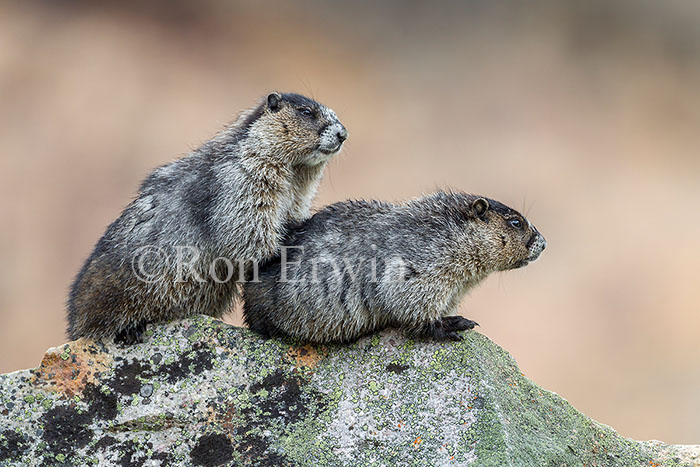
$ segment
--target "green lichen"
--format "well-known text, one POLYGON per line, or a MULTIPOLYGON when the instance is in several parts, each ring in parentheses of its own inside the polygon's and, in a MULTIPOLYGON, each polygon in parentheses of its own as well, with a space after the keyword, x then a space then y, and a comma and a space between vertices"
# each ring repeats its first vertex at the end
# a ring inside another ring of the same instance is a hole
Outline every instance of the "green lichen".
POLYGON ((61 359, 66 360, 69 358, 70 358, 71 350, 69 345, 67 343, 65 346, 64 344, 64 349, 61 355, 60 356, 61 359))
POLYGON ((506 464, 527 466, 544 465, 596 465, 617 466, 652 465, 653 454, 639 443, 621 437, 608 428, 597 424, 574 409, 570 404, 553 393, 540 389, 520 372, 512 358, 482 335, 473 332, 467 342, 481 358, 474 361, 475 375, 482 383, 481 388, 485 395, 484 407, 477 409, 477 424, 469 439, 476 440, 477 458, 485 465, 502 465, 506 464))
MULTIPOLYGON (((98 344, 99 352, 112 352, 113 368, 97 375, 100 394, 67 399, 59 394, 49 395, 34 387, 29 372, 0 376, 1 425, 23 436, 63 427, 64 436, 91 437, 88 443, 68 453, 55 451, 40 438, 31 438, 29 449, 9 465, 18 465, 38 459, 48 465, 60 464, 59 455, 79 466, 118 461, 136 449, 141 456, 167 455, 168 463, 192 464, 192 452, 204 436, 224 433, 235 465, 290 463, 294 465, 473 465, 641 466, 683 466, 674 446, 652 446, 620 437, 611 429, 593 422, 555 394, 541 389, 521 374, 511 356, 477 332, 466 332, 462 343, 437 343, 425 340, 409 340, 390 330, 352 344, 313 348, 322 357, 316 361, 297 360, 301 343, 283 339, 266 340, 251 331, 228 326, 207 317, 196 317, 186 322, 148 328, 152 334, 143 345, 127 348, 98 344), (162 374, 163 367, 201 358, 212 363, 211 370, 196 372, 197 362, 174 374, 162 374), (138 385, 153 384, 159 402, 138 396, 138 385), (117 418, 101 419, 96 414, 113 412, 116 405, 117 418), (161 361, 151 359, 157 351, 161 361), (144 363, 126 367, 126 362, 144 363)), ((68 344, 57 350, 67 361, 71 354, 68 344)))

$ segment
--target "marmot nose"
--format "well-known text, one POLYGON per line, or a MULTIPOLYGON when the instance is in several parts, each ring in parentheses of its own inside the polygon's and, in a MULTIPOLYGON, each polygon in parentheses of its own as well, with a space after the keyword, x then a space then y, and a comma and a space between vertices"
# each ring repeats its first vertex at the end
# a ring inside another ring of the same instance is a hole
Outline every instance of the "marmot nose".
POLYGON ((348 135, 347 131, 344 126, 341 125, 339 129, 336 131, 336 135, 340 143, 344 142, 347 139, 348 135))

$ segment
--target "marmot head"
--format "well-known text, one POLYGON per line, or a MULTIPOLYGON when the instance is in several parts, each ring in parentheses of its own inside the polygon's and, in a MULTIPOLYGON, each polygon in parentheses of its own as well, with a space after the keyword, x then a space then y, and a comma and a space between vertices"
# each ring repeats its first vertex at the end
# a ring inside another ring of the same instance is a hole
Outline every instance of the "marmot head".
POLYGON ((316 165, 325 162, 340 150, 348 135, 347 131, 332 110, 314 100, 298 94, 273 92, 267 95, 258 107, 240 118, 241 125, 247 128, 247 137, 255 139, 254 145, 262 146, 266 154, 283 157, 285 162, 295 165, 316 165))
POLYGON ((473 224, 480 236, 486 242, 481 246, 489 251, 489 259, 495 270, 503 271, 522 267, 538 258, 546 246, 546 241, 536 228, 520 213, 497 201, 488 198, 472 196, 469 204, 469 208, 473 224))
POLYGON ((536 228, 521 214, 497 201, 476 195, 454 192, 439 192, 428 198, 430 203, 437 208, 438 218, 447 219, 440 228, 446 230, 450 242, 448 262, 460 271, 467 271, 471 274, 487 274, 494 271, 503 271, 522 267, 537 259, 546 246, 546 241, 536 228))

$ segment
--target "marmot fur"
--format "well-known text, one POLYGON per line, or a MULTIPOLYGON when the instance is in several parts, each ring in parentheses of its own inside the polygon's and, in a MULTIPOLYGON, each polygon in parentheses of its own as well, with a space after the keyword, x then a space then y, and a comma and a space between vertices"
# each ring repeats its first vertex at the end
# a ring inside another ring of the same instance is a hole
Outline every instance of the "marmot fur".
POLYGON ((429 336, 439 339, 462 339, 457 331, 474 328, 476 322, 454 315, 464 294, 492 272, 522 267, 538 258, 546 245, 545 238, 521 214, 497 201, 463 193, 440 192, 400 204, 375 201, 353 201, 338 203, 325 208, 306 221, 289 229, 280 256, 260 267, 258 277, 244 284, 244 319, 250 328, 268 336, 286 335, 315 343, 348 342, 386 327, 397 327, 414 336, 429 336))
POLYGON ((286 223, 306 218, 326 163, 341 147, 348 134, 332 110, 304 96, 274 92, 260 101, 259 105, 241 114, 237 121, 185 157, 154 170, 142 183, 137 197, 107 229, 74 281, 68 299, 68 333, 71 339, 87 336, 97 338, 116 336, 128 343, 139 342, 146 323, 173 320, 199 313, 219 317, 229 310, 236 297, 238 279, 244 277, 230 266, 249 270, 249 264, 267 259, 277 254, 286 223))

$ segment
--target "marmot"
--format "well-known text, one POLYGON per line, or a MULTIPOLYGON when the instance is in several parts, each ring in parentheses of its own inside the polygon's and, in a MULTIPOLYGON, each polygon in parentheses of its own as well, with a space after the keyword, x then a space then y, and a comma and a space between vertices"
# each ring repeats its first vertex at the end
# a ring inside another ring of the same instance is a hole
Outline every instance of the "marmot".
POLYGON ((261 266, 257 277, 243 285, 244 319, 250 328, 267 336, 285 335, 316 343, 339 343, 352 341, 389 326, 403 329, 408 335, 457 340, 462 339, 457 331, 473 328, 477 323, 453 314, 465 293, 492 272, 519 268, 538 258, 546 245, 545 239, 524 216, 497 201, 478 196, 454 192, 440 192, 400 204, 375 201, 351 201, 338 203, 325 208, 303 223, 289 228, 279 256, 261 266))
POLYGON ((203 313, 218 318, 231 308, 237 294, 237 282, 244 274, 232 274, 231 266, 253 263, 273 256, 277 253, 287 222, 302 220, 310 215, 309 209, 327 161, 338 152, 348 135, 346 130, 332 110, 302 95, 272 92, 214 137, 186 156, 154 170, 142 183, 136 198, 107 229, 72 284, 68 300, 68 333, 71 339, 87 336, 97 338, 114 336, 127 343, 140 342, 146 323, 172 320, 203 313))

